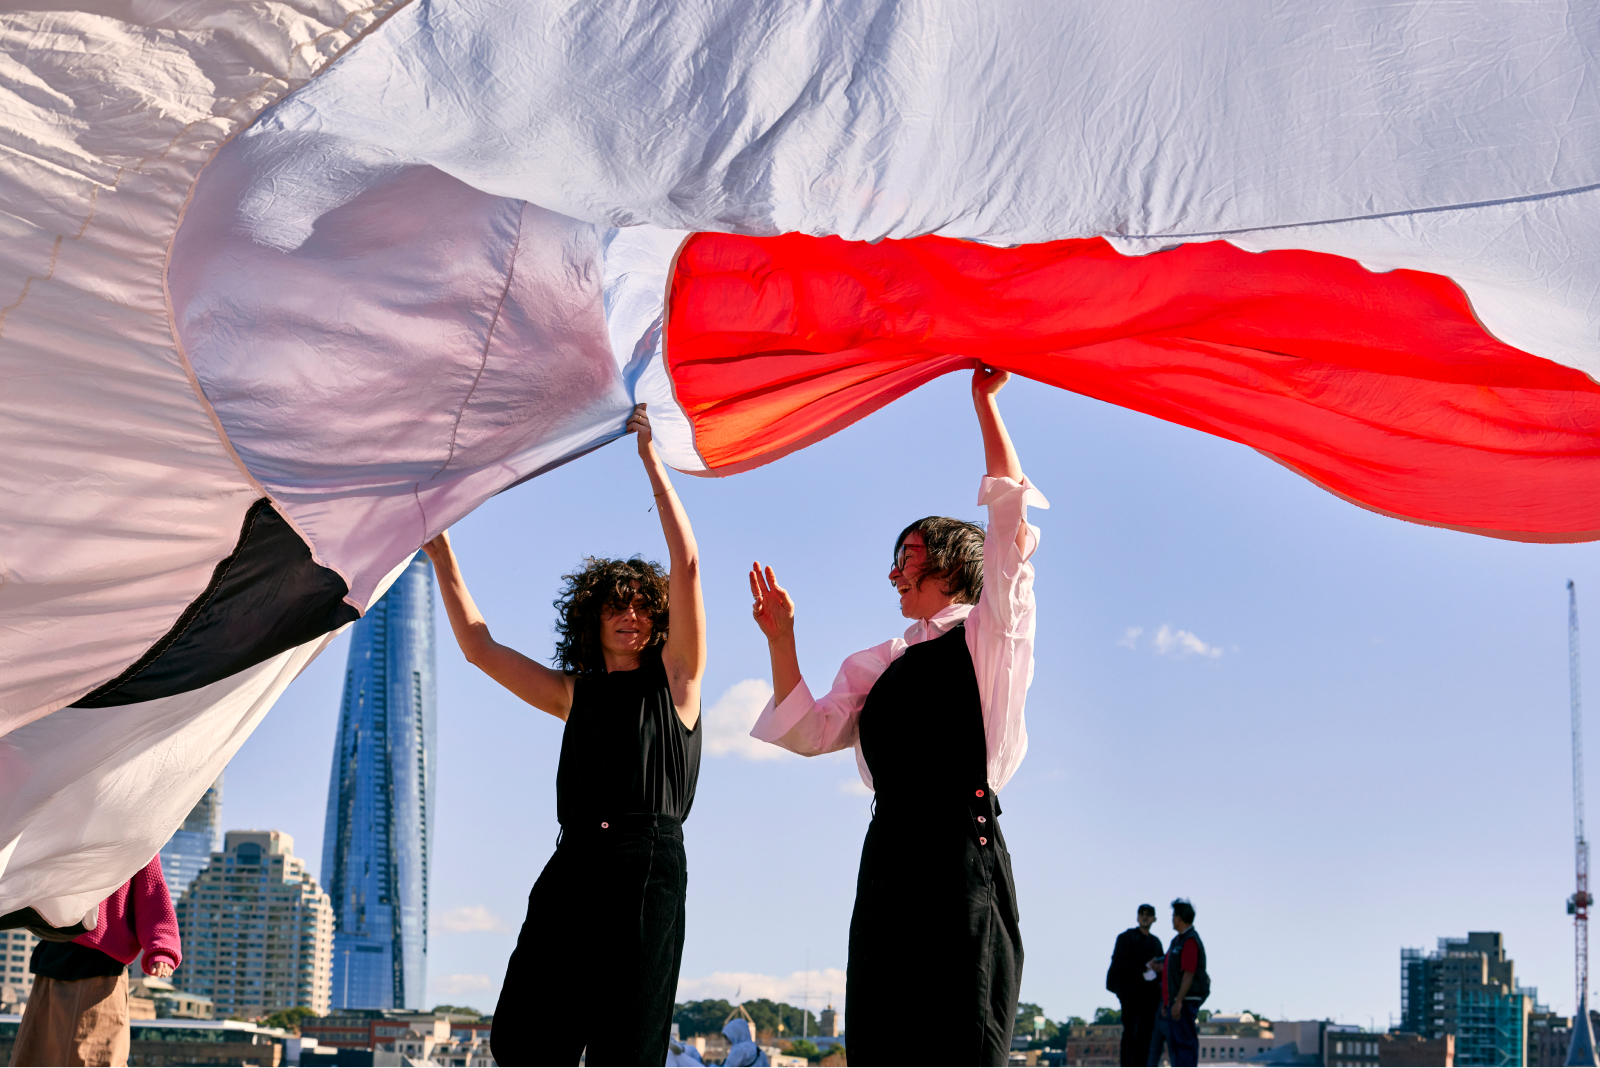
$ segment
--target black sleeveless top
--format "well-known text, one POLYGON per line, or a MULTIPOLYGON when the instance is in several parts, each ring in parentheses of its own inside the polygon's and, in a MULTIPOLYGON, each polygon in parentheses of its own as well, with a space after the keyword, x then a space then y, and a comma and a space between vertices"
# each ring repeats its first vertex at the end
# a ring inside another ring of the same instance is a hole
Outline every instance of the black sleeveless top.
POLYGON ((871 689, 858 722, 861 751, 872 777, 879 803, 961 802, 975 789, 985 787, 987 778, 987 748, 980 695, 963 622, 939 637, 913 645, 887 667, 871 689))
POLYGON ((701 755, 701 733, 684 726, 674 707, 662 658, 662 646, 646 649, 636 670, 579 676, 575 681, 573 701, 564 730, 556 783, 558 820, 565 827, 581 827, 608 817, 640 812, 686 819, 694 800, 701 755))

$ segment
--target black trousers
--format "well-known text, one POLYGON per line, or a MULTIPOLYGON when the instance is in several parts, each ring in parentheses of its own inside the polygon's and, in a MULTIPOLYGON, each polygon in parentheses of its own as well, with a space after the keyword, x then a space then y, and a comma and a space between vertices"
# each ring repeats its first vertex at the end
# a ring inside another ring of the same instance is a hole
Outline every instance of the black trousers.
POLYGON ((613 817, 607 830, 587 829, 581 834, 566 832, 530 893, 527 917, 510 960, 496 1010, 491 1045, 495 1060, 502 1065, 576 1064, 584 1053, 588 1065, 657 1065, 665 1063, 684 940, 686 863, 679 820, 646 815, 613 817))
POLYGON ((1124 998, 1119 995, 1123 1030, 1121 1043, 1120 1062, 1123 1066, 1147 1066, 1159 1000, 1150 998, 1124 998))
POLYGON ((985 799, 971 814, 958 807, 944 811, 915 806, 893 812, 881 797, 864 843, 850 933, 846 1001, 848 1055, 852 1066, 905 1064, 907 1034, 920 1028, 938 1035, 938 1041, 916 1044, 915 1063, 935 1065, 1007 1065, 1020 988, 1023 954, 1011 864, 989 790, 985 799))

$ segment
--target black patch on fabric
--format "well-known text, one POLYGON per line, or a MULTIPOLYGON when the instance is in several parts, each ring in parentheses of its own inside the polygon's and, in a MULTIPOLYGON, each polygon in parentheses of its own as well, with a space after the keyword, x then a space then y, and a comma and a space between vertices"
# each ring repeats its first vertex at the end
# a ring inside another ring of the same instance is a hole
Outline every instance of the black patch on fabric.
POLYGON ((74 703, 73 707, 113 707, 189 692, 230 676, 358 619, 358 611, 343 600, 349 589, 339 574, 316 563, 303 539, 264 497, 249 507, 235 551, 218 564, 205 591, 188 606, 171 629, 122 674, 74 703))
POLYGON ((62 928, 53 927, 47 923, 34 907, 27 907, 0 916, 0 931, 17 928, 25 928, 42 940, 48 942, 69 942, 79 935, 86 933, 87 929, 81 922, 62 928))

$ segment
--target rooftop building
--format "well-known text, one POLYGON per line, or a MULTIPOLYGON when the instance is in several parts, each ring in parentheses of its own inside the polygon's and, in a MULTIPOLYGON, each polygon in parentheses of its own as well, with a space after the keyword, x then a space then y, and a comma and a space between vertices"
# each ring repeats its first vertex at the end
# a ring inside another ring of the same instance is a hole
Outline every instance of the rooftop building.
POLYGON ((1422 949, 1401 949, 1401 1031, 1435 1040, 1454 1035, 1457 1066, 1523 1064, 1528 1060, 1528 1019, 1535 1010, 1536 991, 1517 987, 1513 960, 1508 959, 1500 932, 1471 932, 1465 937, 1440 938, 1436 952, 1424 955, 1422 949))
POLYGON ((173 977, 174 986, 212 1000, 216 1015, 256 1018, 281 1009, 303 1006, 324 1014, 330 1004, 333 919, 329 900, 308 872, 304 861, 292 855, 293 838, 279 831, 229 831, 223 846, 176 904, 185 960, 173 977))

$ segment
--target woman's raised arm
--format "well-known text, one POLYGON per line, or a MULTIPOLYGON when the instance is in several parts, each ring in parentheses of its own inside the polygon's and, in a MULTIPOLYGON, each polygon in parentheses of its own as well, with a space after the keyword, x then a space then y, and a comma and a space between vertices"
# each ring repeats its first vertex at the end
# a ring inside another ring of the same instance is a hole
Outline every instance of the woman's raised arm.
POLYGON ((698 549, 687 514, 670 483, 665 468, 654 447, 645 403, 636 406, 626 428, 637 434, 639 455, 648 475, 669 553, 669 629, 663 652, 663 660, 676 710, 685 726, 693 730, 700 715, 702 681, 706 666, 706 629, 698 549))
POLYGON ((542 665, 517 651, 494 640, 466 585, 446 531, 422 546, 432 562, 452 629, 465 658, 524 701, 565 721, 570 711, 573 693, 573 677, 542 665))
MULTIPOLYGON (((998 411, 997 394, 1009 380, 1010 372, 980 365, 974 369, 971 389, 985 449, 986 473, 989 477, 1004 478, 1021 483, 1024 477, 1019 458, 998 411)), ((1017 541, 1019 548, 1024 547, 1025 528, 1018 530, 1017 541)))

